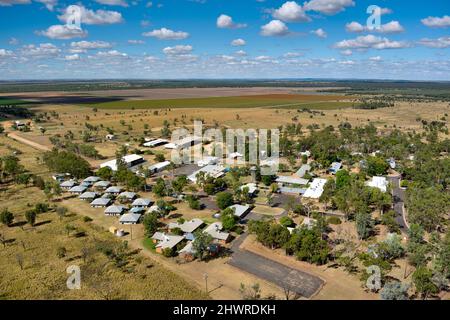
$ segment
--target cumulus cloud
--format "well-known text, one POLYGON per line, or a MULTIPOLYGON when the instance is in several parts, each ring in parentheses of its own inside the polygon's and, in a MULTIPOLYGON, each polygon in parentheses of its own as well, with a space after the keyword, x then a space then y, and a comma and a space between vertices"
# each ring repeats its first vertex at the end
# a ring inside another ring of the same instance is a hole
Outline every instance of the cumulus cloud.
POLYGON ((347 7, 351 7, 355 6, 354 0, 312 0, 305 3, 303 7, 304 11, 314 11, 322 13, 328 15, 334 15, 345 10, 347 7))
POLYGON ((99 51, 97 54, 98 57, 107 57, 105 58, 112 57, 127 57, 129 56, 125 53, 120 52, 116 50, 111 50, 107 51, 99 51))
MULTIPOLYGON (((92 25, 98 25, 115 24, 123 22, 122 14, 116 11, 100 10, 93 10, 87 9, 83 6, 79 6, 81 10, 81 23, 92 25)), ((63 14, 57 17, 59 20, 66 23, 66 24, 72 22, 73 15, 71 11, 70 12, 70 6, 65 9, 63 14)))
POLYGON ((272 15, 273 17, 282 21, 289 22, 304 22, 311 21, 311 20, 306 14, 302 7, 297 2, 293 1, 286 1, 280 8, 273 11, 272 15))
POLYGON ((35 1, 44 4, 49 11, 53 11, 55 6, 57 5, 58 1, 59 0, 33 0, 35 1))
POLYGON ((231 42, 231 45, 234 46, 244 46, 246 45, 246 41, 244 39, 238 38, 240 39, 236 39, 231 42))
POLYGON ((278 20, 273 20, 261 27, 261 35, 266 36, 283 36, 289 34, 289 30, 287 26, 282 21, 278 20))
POLYGON ((145 44, 145 41, 141 40, 137 40, 131 39, 127 41, 129 44, 137 45, 144 44, 145 44))
POLYGON ((446 37, 442 37, 435 39, 424 38, 417 42, 420 43, 418 44, 431 48, 435 48, 440 49, 449 48, 450 46, 450 37, 448 36, 444 36, 446 37))
POLYGON ((79 58, 81 57, 77 54, 73 54, 71 55, 66 55, 64 59, 67 61, 73 61, 81 59, 79 58))
POLYGON ((311 31, 311 33, 316 35, 317 37, 322 38, 327 38, 327 33, 321 28, 319 28, 319 29, 311 31))
POLYGON ((46 30, 35 32, 39 35, 45 36, 52 39, 57 39, 64 40, 76 38, 81 38, 86 37, 88 33, 80 28, 77 28, 73 26, 63 25, 52 25, 46 30))
POLYGON ((235 55, 240 56, 245 56, 248 54, 243 50, 238 50, 240 51, 236 51, 235 54, 235 55))
POLYGON ((374 36, 375 35, 369 35, 365 36, 360 36, 354 39, 340 41, 335 44, 334 47, 340 49, 375 49, 379 50, 388 49, 398 49, 410 47, 409 43, 398 41, 392 41, 386 38, 374 36))
POLYGON ((193 48, 191 45, 176 45, 178 46, 171 47, 167 47, 163 49, 163 53, 170 56, 180 55, 184 54, 188 54, 192 52, 193 48))
POLYGON ((18 4, 27 4, 31 3, 31 0, 0 0, 0 6, 10 6, 18 4))
POLYGON ((54 45, 50 43, 42 43, 38 45, 36 45, 32 44, 23 46, 21 51, 23 56, 39 57, 41 58, 55 56, 59 54, 61 50, 57 47, 54 45))
POLYGON ((432 16, 425 18, 421 20, 422 24, 423 24, 428 27, 435 28, 443 28, 450 27, 450 16, 446 15, 442 17, 432 17, 432 16))
POLYGON ((74 49, 88 50, 93 49, 100 49, 111 48, 112 46, 109 42, 103 41, 79 41, 77 42, 71 42, 70 46, 74 49))
POLYGON ((232 18, 232 17, 229 16, 224 14, 221 14, 217 19, 216 24, 218 28, 231 29, 245 28, 248 25, 240 23, 235 23, 232 18))
POLYGON ((4 49, 0 49, 0 58, 9 57, 13 55, 13 52, 9 50, 4 49))
POLYGON ((346 56, 351 56, 353 54, 352 50, 348 49, 340 51, 340 54, 346 56))
POLYGON ((95 0, 95 2, 106 5, 115 6, 117 6, 128 7, 128 3, 124 0, 95 0))
POLYGON ((347 32, 359 33, 364 32, 374 32, 390 34, 395 33, 399 33, 404 32, 404 29, 402 25, 397 21, 391 21, 391 22, 381 25, 380 28, 370 28, 361 24, 357 22, 353 22, 346 24, 346 28, 345 26, 347 32))
POLYGON ((165 28, 160 28, 162 29, 155 30, 148 32, 143 33, 143 36, 149 37, 153 37, 157 38, 161 40, 180 40, 185 39, 189 37, 189 33, 181 31, 175 31, 165 28))

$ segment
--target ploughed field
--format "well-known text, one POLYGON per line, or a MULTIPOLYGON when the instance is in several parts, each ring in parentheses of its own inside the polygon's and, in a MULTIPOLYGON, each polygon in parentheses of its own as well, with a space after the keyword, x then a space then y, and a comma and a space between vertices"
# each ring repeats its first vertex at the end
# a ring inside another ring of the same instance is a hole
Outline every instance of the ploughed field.
POLYGON ((127 100, 81 104, 84 106, 93 107, 101 109, 154 109, 177 108, 254 108, 259 107, 292 108, 333 109, 351 107, 353 102, 344 101, 348 97, 329 95, 321 95, 315 94, 311 95, 291 94, 268 94, 266 95, 238 96, 232 97, 217 97, 195 98, 169 99, 147 100, 127 100))

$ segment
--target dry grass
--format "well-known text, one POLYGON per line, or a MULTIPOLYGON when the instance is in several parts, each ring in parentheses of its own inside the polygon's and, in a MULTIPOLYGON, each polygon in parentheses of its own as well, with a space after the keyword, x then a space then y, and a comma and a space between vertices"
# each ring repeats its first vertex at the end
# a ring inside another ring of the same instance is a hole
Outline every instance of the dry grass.
MULTIPOLYGON (((35 228, 28 225, 9 227, 2 226, 1 231, 9 242, 6 247, 0 249, 0 296, 7 299, 204 299, 208 297, 181 278, 154 261, 136 252, 130 254, 126 257, 127 265, 120 268, 109 258, 97 249, 100 244, 113 248, 118 248, 122 242, 103 229, 91 223, 84 222, 79 215, 69 215, 61 220, 52 212, 39 215, 35 228), (81 290, 68 290, 66 286, 67 275, 66 268, 71 265, 80 265, 82 279, 81 290), (72 235, 68 236, 65 230, 65 224, 70 224, 85 232, 86 236, 78 238, 72 235), (57 258, 58 247, 65 247, 67 251, 66 258, 57 258), (83 248, 87 248, 89 253, 87 259, 83 261, 81 254, 83 248), (19 266, 18 257, 23 257, 23 271, 19 266)), ((2 193, 1 205, 15 213, 15 222, 24 221, 23 214, 31 205, 44 200, 43 193, 34 188, 11 187, 2 193)))

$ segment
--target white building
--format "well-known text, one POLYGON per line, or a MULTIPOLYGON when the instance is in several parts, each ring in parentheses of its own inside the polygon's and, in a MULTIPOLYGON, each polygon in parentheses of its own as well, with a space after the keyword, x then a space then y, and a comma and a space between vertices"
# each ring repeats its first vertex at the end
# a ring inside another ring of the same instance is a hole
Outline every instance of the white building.
POLYGON ((193 146, 202 142, 202 139, 197 137, 193 137, 189 136, 189 137, 184 138, 177 141, 172 142, 165 145, 165 148, 168 149, 184 149, 193 146))
POLYGON ((373 179, 365 184, 370 187, 378 188, 380 191, 385 192, 387 191, 387 187, 389 183, 385 177, 376 176, 371 178, 373 179))
POLYGON ((143 145, 144 147, 148 147, 152 148, 169 143, 169 141, 164 139, 156 139, 144 143, 143 145))
POLYGON ((170 161, 163 161, 165 162, 160 162, 152 165, 148 167, 148 171, 152 174, 163 171, 165 169, 170 166, 170 161))
POLYGON ((305 192, 302 196, 306 198, 319 199, 322 194, 324 190, 324 187, 327 182, 327 180, 325 179, 317 178, 315 179, 314 179, 310 186, 305 192))
POLYGON ((219 158, 217 157, 209 156, 205 156, 207 157, 204 157, 200 160, 197 163, 197 164, 199 167, 203 167, 209 165, 215 165, 219 162, 219 158))
POLYGON ((191 182, 196 183, 197 181, 197 176, 200 172, 204 172, 206 177, 207 176, 217 178, 222 177, 225 173, 225 167, 216 165, 208 165, 196 171, 190 175, 189 174, 188 178, 191 182))
MULTIPOLYGON (((135 154, 131 154, 133 155, 128 155, 123 157, 122 159, 126 166, 126 167, 130 169, 130 168, 143 164, 145 161, 143 157, 135 154)), ((112 169, 113 171, 117 171, 117 163, 116 159, 100 164, 100 168, 108 167, 112 169)))

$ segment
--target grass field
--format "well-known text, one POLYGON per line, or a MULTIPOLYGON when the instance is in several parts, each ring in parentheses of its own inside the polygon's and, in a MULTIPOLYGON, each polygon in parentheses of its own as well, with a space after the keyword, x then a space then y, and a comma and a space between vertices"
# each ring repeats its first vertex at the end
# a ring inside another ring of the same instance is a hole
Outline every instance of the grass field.
MULTIPOLYGON (((345 100, 344 96, 320 95, 305 95, 283 94, 273 94, 269 95, 246 96, 228 97, 193 98, 183 99, 142 100, 128 100, 90 104, 83 104, 86 106, 102 109, 157 109, 180 108, 245 108, 268 107, 275 107, 280 108, 301 106, 306 108, 309 103, 314 103, 314 108, 327 109, 333 109, 337 107, 343 107, 343 105, 334 105, 340 100, 345 100)), ((344 106, 352 105, 348 103, 344 106)))

